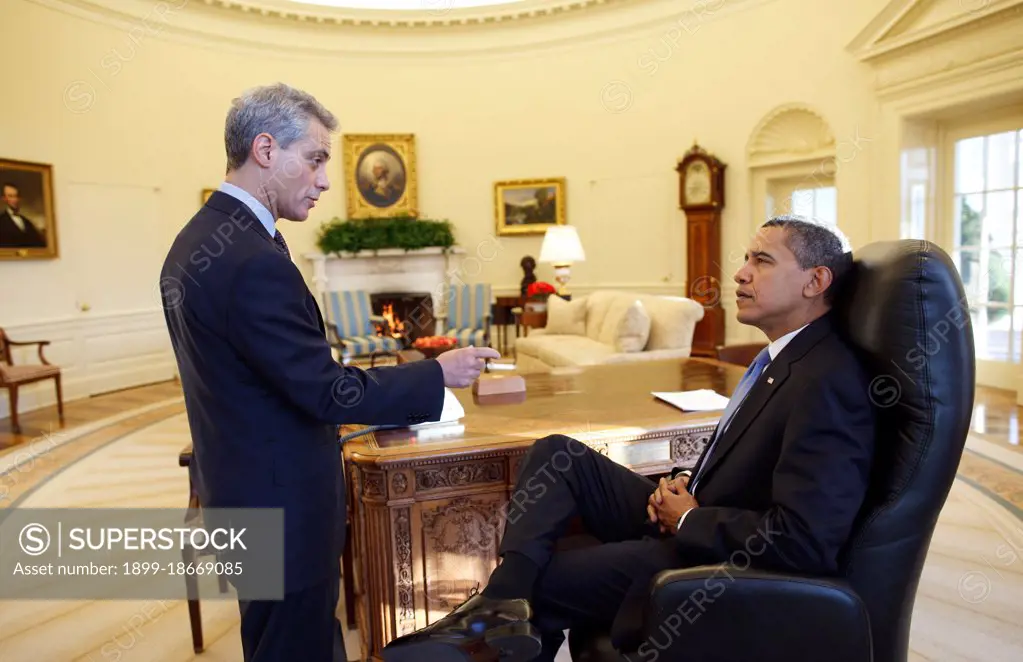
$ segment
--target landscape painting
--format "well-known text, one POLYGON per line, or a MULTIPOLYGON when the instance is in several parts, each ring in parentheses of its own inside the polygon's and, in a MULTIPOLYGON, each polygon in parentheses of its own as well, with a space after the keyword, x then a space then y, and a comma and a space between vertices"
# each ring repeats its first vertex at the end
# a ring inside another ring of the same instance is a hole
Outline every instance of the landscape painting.
POLYGON ((497 234, 502 235, 544 234, 549 226, 566 224, 565 203, 565 178, 551 178, 547 179, 515 180, 495 183, 495 210, 497 234))

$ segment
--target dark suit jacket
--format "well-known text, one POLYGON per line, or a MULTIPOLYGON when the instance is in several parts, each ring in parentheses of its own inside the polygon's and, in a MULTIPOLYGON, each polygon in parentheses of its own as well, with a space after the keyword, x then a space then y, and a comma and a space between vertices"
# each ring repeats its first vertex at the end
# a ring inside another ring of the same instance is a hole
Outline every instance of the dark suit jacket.
POLYGON ((337 425, 344 423, 406 425, 439 420, 444 394, 442 367, 434 360, 368 370, 342 366, 333 359, 318 306, 295 265, 278 248, 262 224, 243 203, 225 193, 216 191, 176 237, 163 266, 160 285, 166 320, 180 372, 193 444, 193 477, 204 508, 284 508, 285 588, 289 593, 336 575, 344 537, 345 497, 337 425))
POLYGON ((687 566, 733 561, 737 564, 822 575, 838 573, 840 552, 846 543, 866 493, 874 449, 876 412, 869 395, 870 378, 850 346, 837 333, 830 315, 825 315, 804 328, 777 356, 759 378, 710 457, 693 495, 700 506, 689 512, 675 536, 679 553, 687 566))
POLYGON ((21 215, 25 225, 24 231, 17 226, 5 207, 0 213, 0 247, 9 248, 46 248, 46 240, 40 231, 25 216, 21 215))

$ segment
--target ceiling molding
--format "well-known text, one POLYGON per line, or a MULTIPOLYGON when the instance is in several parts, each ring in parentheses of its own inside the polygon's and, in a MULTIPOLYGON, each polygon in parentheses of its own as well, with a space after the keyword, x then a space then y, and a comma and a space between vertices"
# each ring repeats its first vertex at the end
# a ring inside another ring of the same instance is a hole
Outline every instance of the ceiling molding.
POLYGON ((753 131, 747 145, 748 166, 753 167, 799 162, 811 159, 834 157, 836 148, 835 136, 829 124, 817 111, 803 104, 792 103, 780 106, 772 110, 761 120, 753 131))
MULTIPOLYGON (((661 35, 683 23, 712 23, 778 0, 697 0, 680 9, 678 0, 562 0, 533 15, 524 9, 542 0, 529 0, 518 13, 522 17, 485 21, 477 25, 462 22, 435 26, 421 25, 419 29, 394 29, 393 20, 358 24, 314 16, 307 18, 281 18, 266 6, 258 10, 256 2, 282 3, 286 0, 161 0, 154 4, 152 0, 24 0, 67 15, 131 32, 144 28, 148 37, 167 39, 224 52, 263 52, 273 47, 276 57, 301 59, 310 57, 403 58, 484 56, 515 57, 625 39, 630 36, 661 35)), ((368 13, 379 16, 380 10, 368 13)))
POLYGON ((207 5, 229 11, 260 14, 265 17, 291 21, 358 27, 376 27, 412 29, 482 25, 539 19, 571 13, 603 5, 627 2, 631 0, 572 0, 548 1, 541 4, 535 0, 507 6, 497 5, 463 9, 454 9, 446 6, 446 0, 424 0, 424 9, 419 11, 407 10, 368 10, 296 3, 285 0, 198 0, 207 5))

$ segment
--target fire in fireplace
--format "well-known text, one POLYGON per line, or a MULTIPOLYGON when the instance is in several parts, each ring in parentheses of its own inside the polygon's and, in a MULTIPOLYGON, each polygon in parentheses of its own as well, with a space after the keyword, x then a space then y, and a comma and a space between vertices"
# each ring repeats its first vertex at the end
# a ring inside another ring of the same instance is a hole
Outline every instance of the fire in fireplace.
POLYGON ((397 339, 404 347, 408 347, 419 337, 434 335, 435 321, 431 295, 427 292, 384 292, 370 295, 374 315, 384 316, 385 322, 378 330, 378 335, 389 335, 397 339))
POLYGON ((386 329, 381 329, 381 333, 388 332, 393 338, 403 338, 406 327, 406 323, 395 316, 393 303, 387 303, 383 305, 381 314, 384 318, 386 323, 386 329))

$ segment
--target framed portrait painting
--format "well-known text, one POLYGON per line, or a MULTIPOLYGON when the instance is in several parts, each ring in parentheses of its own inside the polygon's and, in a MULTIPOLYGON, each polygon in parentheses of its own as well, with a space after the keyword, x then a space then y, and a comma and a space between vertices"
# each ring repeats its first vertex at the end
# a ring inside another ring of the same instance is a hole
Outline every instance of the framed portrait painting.
POLYGON ((350 218, 361 218, 403 215, 418 216, 417 177, 415 154, 415 139, 413 134, 345 134, 343 138, 343 150, 346 186, 347 211, 350 218))
POLYGON ((53 200, 52 165, 46 164, 0 159, 0 251, 0 259, 58 258, 57 225, 53 200))
POLYGON ((498 235, 521 235, 544 234, 550 226, 566 224, 565 202, 566 188, 564 178, 538 179, 495 182, 495 204, 496 226, 498 235))

